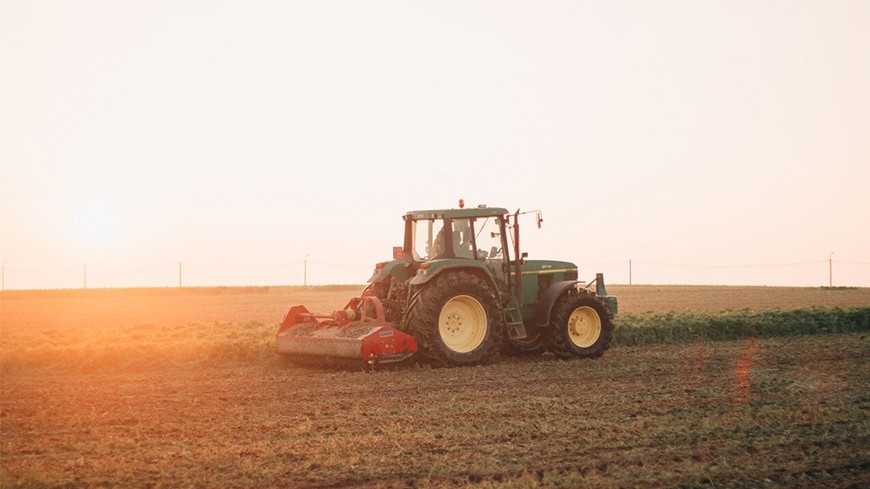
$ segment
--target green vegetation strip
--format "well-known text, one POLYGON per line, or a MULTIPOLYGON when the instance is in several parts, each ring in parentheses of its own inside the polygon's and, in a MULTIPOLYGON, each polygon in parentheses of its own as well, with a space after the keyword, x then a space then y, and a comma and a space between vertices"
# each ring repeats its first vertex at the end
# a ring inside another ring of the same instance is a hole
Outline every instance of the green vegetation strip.
POLYGON ((755 337, 779 337, 783 336, 862 332, 870 330, 870 307, 844 309, 838 308, 814 308, 791 310, 778 310, 762 311, 745 309, 713 313, 697 312, 679 312, 632 314, 619 315, 615 320, 615 331, 614 346, 631 346, 680 343, 702 341, 732 340, 755 337))

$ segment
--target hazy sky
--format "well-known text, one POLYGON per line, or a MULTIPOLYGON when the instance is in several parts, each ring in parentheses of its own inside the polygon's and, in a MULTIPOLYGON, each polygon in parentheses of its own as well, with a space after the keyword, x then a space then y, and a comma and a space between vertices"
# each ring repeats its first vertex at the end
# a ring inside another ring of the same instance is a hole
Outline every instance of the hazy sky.
POLYGON ((301 283, 306 254, 309 283, 361 283, 401 240, 401 215, 409 209, 452 207, 461 196, 467 203, 544 210, 544 228, 538 231, 530 217, 523 240, 532 258, 568 259, 581 265, 581 277, 604 271, 611 282, 627 283, 630 258, 635 283, 827 285, 829 253, 834 252, 834 285, 870 285, 870 1, 455 1, 274 1, 0 1, 0 260, 5 266, 6 288, 80 287, 87 262, 89 286, 176 284, 179 260, 188 285, 301 283))

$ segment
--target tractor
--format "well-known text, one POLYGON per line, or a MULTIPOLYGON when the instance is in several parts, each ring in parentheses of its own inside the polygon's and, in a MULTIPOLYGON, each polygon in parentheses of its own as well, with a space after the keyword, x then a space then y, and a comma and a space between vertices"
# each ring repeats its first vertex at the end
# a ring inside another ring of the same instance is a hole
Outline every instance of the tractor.
POLYGON ((409 211, 404 216, 404 244, 393 249, 393 260, 378 263, 360 296, 352 298, 343 309, 327 314, 312 313, 303 306, 291 306, 277 331, 277 351, 291 358, 329 357, 354 359, 373 364, 403 361, 415 355, 424 362, 436 366, 466 366, 486 363, 498 354, 515 356, 538 355, 550 351, 559 359, 600 357, 608 348, 613 336, 613 315, 617 313, 617 298, 607 294, 602 273, 589 283, 578 281, 578 266, 566 261, 530 260, 520 245, 520 216, 535 213, 538 229, 543 219, 540 211, 509 213, 506 208, 481 206, 467 209, 461 199, 459 208, 409 211))

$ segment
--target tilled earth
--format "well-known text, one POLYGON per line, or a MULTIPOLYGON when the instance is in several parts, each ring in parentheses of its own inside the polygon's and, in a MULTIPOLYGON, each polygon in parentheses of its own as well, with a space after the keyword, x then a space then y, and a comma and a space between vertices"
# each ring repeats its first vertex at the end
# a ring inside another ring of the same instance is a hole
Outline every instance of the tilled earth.
POLYGON ((268 360, 255 365, 189 366, 116 371, 106 368, 88 372, 33 368, 3 374, 0 401, 0 459, 2 487, 548 487, 676 487, 870 487, 870 348, 863 334, 846 334, 614 349, 599 360, 558 361, 548 356, 530 360, 506 360, 476 368, 435 369, 412 367, 380 371, 302 368, 268 360))

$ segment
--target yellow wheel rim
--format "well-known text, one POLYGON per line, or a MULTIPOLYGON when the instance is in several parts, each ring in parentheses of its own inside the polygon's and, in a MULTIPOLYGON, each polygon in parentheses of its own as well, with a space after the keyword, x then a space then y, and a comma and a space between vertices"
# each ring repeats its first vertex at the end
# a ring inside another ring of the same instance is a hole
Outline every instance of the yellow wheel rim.
POLYGON ((575 309, 570 316, 568 320, 568 336, 571 342, 576 346, 580 348, 588 348, 595 344, 601 333, 601 319, 596 310, 588 306, 582 306, 575 309))
POLYGON ((459 353, 467 353, 473 351, 483 343, 488 327, 486 313, 481 303, 473 297, 465 295, 460 295, 452 298, 443 306, 439 316, 439 333, 444 344, 450 349, 459 353))

